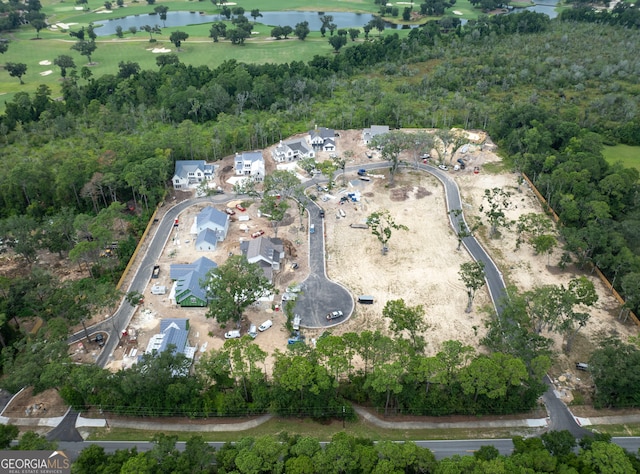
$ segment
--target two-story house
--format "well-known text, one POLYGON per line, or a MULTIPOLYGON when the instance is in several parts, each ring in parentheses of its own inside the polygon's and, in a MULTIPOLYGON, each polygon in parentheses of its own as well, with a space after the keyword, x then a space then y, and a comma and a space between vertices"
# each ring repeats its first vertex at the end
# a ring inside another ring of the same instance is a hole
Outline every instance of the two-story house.
POLYGON ((250 177, 257 182, 261 182, 264 180, 265 172, 265 162, 261 151, 255 151, 251 152, 243 152, 242 154, 236 153, 234 167, 236 176, 245 176, 250 177))
POLYGON ((273 159, 278 163, 289 162, 306 158, 315 158, 315 152, 309 145, 304 138, 300 138, 284 141, 282 141, 276 146, 272 152, 273 159))
POLYGON ((175 302, 182 307, 205 307, 208 303, 208 299, 206 289, 202 286, 206 279, 207 273, 211 270, 217 267, 216 263, 205 257, 201 257, 191 264, 170 264, 170 278, 175 281, 175 302))
POLYGON ((284 247, 281 240, 276 238, 262 237, 255 239, 240 242, 240 249, 243 254, 249 263, 258 263, 269 281, 273 282, 274 273, 280 270, 282 262, 285 256, 284 247))
POLYGON ((178 160, 175 164, 175 172, 172 181, 175 190, 184 190, 196 186, 204 181, 208 181, 214 178, 214 169, 213 165, 207 163, 203 160, 178 160))
POLYGON ((335 130, 322 127, 317 127, 309 132, 309 139, 311 144, 314 149, 320 149, 323 151, 327 151, 331 152, 335 151, 336 147, 336 137, 335 130))
POLYGON ((365 145, 368 145, 375 136, 386 134, 390 131, 389 126, 373 125, 372 124, 371 128, 367 128, 363 129, 362 136, 363 141, 365 145))

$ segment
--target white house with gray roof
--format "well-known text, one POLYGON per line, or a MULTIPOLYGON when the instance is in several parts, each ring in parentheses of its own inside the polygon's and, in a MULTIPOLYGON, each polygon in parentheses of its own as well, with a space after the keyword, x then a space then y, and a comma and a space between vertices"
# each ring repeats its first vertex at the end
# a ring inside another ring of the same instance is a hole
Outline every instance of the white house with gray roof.
POLYGON ((172 181, 175 190, 186 190, 195 187, 204 181, 208 181, 214 178, 214 167, 212 164, 208 164, 203 160, 178 160, 175 164, 175 172, 172 181))
POLYGON ((250 177, 257 182, 261 182, 264 180, 265 172, 265 164, 262 152, 259 151, 236 153, 234 162, 235 176, 241 176, 250 177))
POLYGON ((280 270, 282 262, 285 256, 284 247, 281 240, 276 238, 260 237, 259 238, 240 242, 240 247, 241 251, 249 263, 258 263, 263 270, 266 277, 272 282, 274 273, 280 270))
POLYGON ((335 130, 316 126, 315 129, 309 132, 309 139, 311 144, 314 149, 320 149, 323 151, 327 151, 331 152, 336 150, 336 137, 335 130))
POLYGON ((390 131, 389 126, 377 125, 372 125, 371 128, 367 128, 363 129, 362 138, 365 144, 368 145, 375 136, 386 134, 390 131))
POLYGON ((315 158, 315 152, 312 148, 306 141, 304 138, 299 138, 285 141, 282 141, 276 146, 272 152, 273 159, 278 163, 289 162, 306 158, 315 158))
POLYGON ((203 209, 196 216, 192 233, 200 235, 200 233, 207 229, 211 230, 217 234, 217 241, 223 241, 227 235, 230 223, 229 215, 213 207, 208 206, 203 209))

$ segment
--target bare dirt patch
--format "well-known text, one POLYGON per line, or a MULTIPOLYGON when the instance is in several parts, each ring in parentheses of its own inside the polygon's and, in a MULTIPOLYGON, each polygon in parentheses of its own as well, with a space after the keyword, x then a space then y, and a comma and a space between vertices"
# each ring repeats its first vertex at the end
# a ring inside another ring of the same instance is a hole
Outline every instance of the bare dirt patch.
POLYGON ((61 416, 65 414, 68 408, 55 389, 50 389, 35 395, 34 396, 32 387, 28 387, 16 396, 3 412, 3 416, 11 418, 36 418, 61 416))

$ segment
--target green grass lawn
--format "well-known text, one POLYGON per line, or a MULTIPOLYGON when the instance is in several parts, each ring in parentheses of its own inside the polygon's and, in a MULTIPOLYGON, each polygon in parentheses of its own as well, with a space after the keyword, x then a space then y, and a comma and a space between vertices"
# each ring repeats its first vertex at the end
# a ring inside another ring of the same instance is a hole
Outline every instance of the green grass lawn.
POLYGON ((604 157, 608 163, 613 164, 620 161, 626 167, 635 168, 640 171, 640 146, 632 146, 620 144, 615 146, 605 146, 603 152, 604 157))
MULTIPOLYGON (((156 69, 156 54, 151 51, 155 48, 166 48, 177 54, 183 63, 214 68, 230 57, 246 63, 281 63, 295 61, 308 61, 315 55, 329 55, 334 54, 327 38, 322 38, 319 32, 312 32, 304 42, 294 38, 276 41, 270 38, 271 27, 257 23, 254 28, 257 33, 247 40, 244 46, 235 46, 226 41, 215 43, 209 38, 210 23, 180 27, 162 28, 162 34, 152 34, 156 42, 151 43, 149 34, 141 31, 134 35, 127 31, 123 39, 112 36, 99 37, 90 67, 93 77, 118 73, 118 62, 136 62, 144 69, 156 69), (178 29, 191 35, 182 45, 181 51, 177 52, 169 40, 171 32, 178 29)), ((1 57, 2 62, 18 62, 27 64, 27 72, 23 77, 24 85, 4 71, 0 73, 0 113, 4 108, 4 103, 12 100, 17 92, 26 92, 32 95, 42 83, 51 89, 53 97, 60 97, 62 81, 59 68, 52 64, 39 64, 43 61, 52 61, 60 55, 65 54, 73 58, 78 69, 87 65, 87 58, 70 49, 76 40, 69 36, 69 30, 49 29, 41 31, 37 40, 35 30, 28 25, 16 31, 3 35, 11 39, 8 51, 1 57)), ((96 13, 104 10, 104 0, 89 0, 88 10, 79 10, 75 3, 64 3, 59 0, 42 0, 43 10, 50 24, 64 23, 70 30, 76 31, 92 22, 129 15, 150 13, 159 4, 168 6, 170 11, 201 11, 215 15, 220 10, 209 1, 157 1, 155 5, 149 5, 145 2, 125 2, 125 7, 116 9, 110 14, 96 13)), ((326 2, 289 0, 265 6, 263 2, 251 0, 241 3, 248 17, 252 8, 278 10, 348 11, 376 13, 379 8, 372 2, 361 0, 330 0, 326 2)), ((387 29, 383 34, 407 35, 409 30, 395 30, 387 29)))
MULTIPOLYGON (((318 423, 308 419, 303 420, 288 418, 275 418, 250 430, 237 432, 198 432, 194 431, 184 432, 176 432, 162 431, 164 434, 176 434, 180 441, 185 441, 195 434, 201 435, 205 441, 215 441, 224 442, 237 441, 248 436, 276 435, 280 433, 286 432, 292 435, 311 436, 321 441, 330 441, 334 434, 343 431, 353 436, 369 438, 375 441, 389 439, 405 441, 414 440, 510 438, 516 434, 523 435, 529 434, 535 435, 537 430, 522 427, 517 429, 499 428, 465 429, 432 429, 398 430, 382 429, 360 420, 355 422, 347 422, 344 429, 341 421, 335 421, 328 423, 318 423)), ((109 429, 93 429, 89 440, 128 440, 133 441, 150 440, 157 432, 130 429, 113 428, 109 429)))

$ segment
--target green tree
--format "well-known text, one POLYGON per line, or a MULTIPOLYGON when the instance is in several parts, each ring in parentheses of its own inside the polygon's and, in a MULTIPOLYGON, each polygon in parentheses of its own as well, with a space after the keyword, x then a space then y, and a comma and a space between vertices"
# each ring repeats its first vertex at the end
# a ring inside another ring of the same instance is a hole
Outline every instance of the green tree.
POLYGON ((356 39, 357 39, 360 34, 360 30, 357 28, 349 28, 348 33, 350 38, 354 43, 356 39))
POLYGON ((70 49, 77 51, 82 55, 87 57, 88 63, 90 65, 92 65, 91 57, 97 48, 95 41, 91 41, 79 40, 70 49))
POLYGON ((425 311, 422 305, 412 306, 407 306, 402 298, 397 300, 388 300, 383 309, 383 316, 391 320, 390 327, 393 332, 398 336, 405 330, 409 333, 412 346, 416 353, 420 353, 424 348, 425 344, 424 337, 420 334, 425 332, 430 327, 424 319, 425 315, 425 311))
POLYGON ((166 27, 166 23, 167 13, 169 9, 169 7, 165 5, 159 5, 154 7, 154 12, 159 15, 160 18, 163 22, 163 26, 166 27))
POLYGON ((226 24, 222 22, 216 22, 212 24, 212 25, 209 32, 209 37, 211 37, 212 38, 214 42, 218 42, 219 37, 225 37, 226 35, 226 24))
POLYGON ((181 31, 173 31, 170 36, 170 40, 176 47, 179 52, 182 42, 187 40, 190 36, 186 33, 181 31))
POLYGON ((394 178, 399 166, 399 157, 401 153, 409 149, 414 145, 412 137, 410 135, 403 132, 394 130, 384 134, 376 135, 371 141, 369 147, 374 148, 378 148, 383 159, 390 162, 390 186, 394 186, 394 178))
POLYGON ((401 224, 397 224, 388 210, 383 210, 372 213, 368 216, 366 222, 370 229, 372 234, 381 242, 383 255, 384 253, 385 255, 388 249, 387 245, 392 235, 392 230, 403 230, 407 231, 409 230, 407 226, 401 224))
POLYGON ((19 431, 18 427, 12 424, 8 423, 9 424, 0 424, 0 449, 4 450, 9 448, 12 441, 18 438, 19 431))
POLYGON ((263 15, 261 14, 259 9, 252 9, 250 13, 250 16, 254 19, 254 23, 256 22, 258 17, 263 17, 263 15))
POLYGON ((619 474, 624 474, 632 472, 635 470, 632 465, 623 448, 615 444, 601 441, 594 441, 589 450, 584 450, 578 455, 578 459, 592 472, 596 473, 619 474))
POLYGON ((489 221, 490 227, 489 238, 495 238, 499 233, 499 228, 503 227, 508 229, 511 225, 511 221, 507 217, 506 212, 511 206, 511 193, 500 188, 496 187, 491 189, 485 189, 483 203, 480 207, 480 212, 483 212, 489 221), (486 207, 484 202, 486 200, 486 207))
POLYGON ((270 194, 264 196, 260 208, 260 212, 267 217, 272 224, 274 231, 275 237, 277 237, 279 225, 284 218, 288 209, 289 205, 285 200, 279 198, 275 195, 270 194))
POLYGON ((294 32, 295 35, 299 40, 304 41, 309 34, 310 32, 309 25, 307 21, 305 21, 295 25, 294 32))
POLYGON ((68 55, 60 55, 52 61, 56 66, 60 67, 61 72, 61 76, 63 79, 66 78, 67 69, 75 68, 76 66, 74 62, 72 57, 68 55))
POLYGON ((249 263, 244 256, 235 255, 228 258, 225 263, 210 271, 202 285, 207 291, 207 295, 214 302, 209 307, 206 317, 215 319, 222 324, 232 320, 239 326, 244 310, 260 298, 272 292, 274 287, 264 275, 263 269, 257 264, 249 263))
POLYGON ((23 63, 5 62, 4 68, 8 71, 10 76, 19 78, 20 84, 24 84, 22 78, 26 73, 27 69, 27 65, 23 63))
POLYGON ((404 372, 403 364, 399 361, 384 363, 375 367, 365 383, 365 388, 369 387, 377 393, 383 393, 386 395, 385 402, 385 409, 384 414, 387 416, 392 393, 397 395, 402 392, 403 388, 402 379, 404 372))
POLYGON ((333 36, 333 35, 329 38, 328 42, 333 48, 336 53, 339 52, 340 49, 347 44, 347 39, 345 36, 339 35, 333 36))
POLYGON ((468 299, 467 306, 465 310, 466 313, 471 313, 473 301, 474 300, 476 292, 485 285, 485 274, 484 270, 485 266, 484 262, 478 261, 472 262, 465 262, 461 264, 459 274, 460 278, 464 284, 467 291, 468 299))
POLYGON ((325 368, 311 360, 307 357, 298 355, 287 356, 276 349, 273 376, 274 381, 286 391, 296 392, 299 396, 301 402, 305 399, 305 392, 317 395, 322 391, 331 387, 331 380, 325 368))

